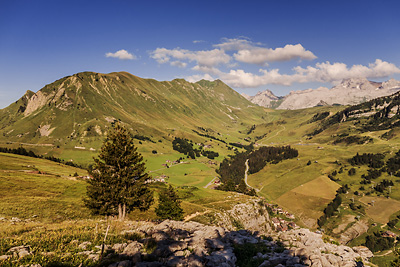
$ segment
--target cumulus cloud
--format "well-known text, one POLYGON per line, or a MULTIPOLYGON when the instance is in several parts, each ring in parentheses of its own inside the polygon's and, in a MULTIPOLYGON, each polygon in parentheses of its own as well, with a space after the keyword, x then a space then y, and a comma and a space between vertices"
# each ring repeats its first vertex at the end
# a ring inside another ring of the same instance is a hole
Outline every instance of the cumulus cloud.
POLYGON ((312 60, 317 58, 311 51, 307 50, 300 44, 292 45, 288 44, 283 47, 278 47, 274 49, 262 47, 262 43, 255 43, 246 38, 236 38, 232 39, 225 39, 219 44, 214 45, 214 47, 217 47, 226 51, 238 51, 233 55, 236 61, 253 64, 265 65, 269 62, 284 61, 288 61, 296 59, 312 60))
POLYGON ((170 63, 172 67, 173 66, 176 66, 180 68, 185 68, 187 65, 187 63, 178 61, 174 61, 170 63))
MULTIPOLYGON (((150 57, 154 59, 160 64, 170 63, 172 66, 186 67, 187 64, 182 64, 185 62, 194 62, 198 65, 203 66, 212 67, 224 64, 228 67, 236 66, 239 62, 262 65, 268 65, 268 62, 284 61, 288 61, 296 59, 300 59, 311 60, 317 58, 311 51, 307 50, 300 44, 293 45, 289 44, 283 47, 279 47, 274 49, 261 47, 262 43, 255 43, 245 38, 237 38, 235 39, 223 39, 221 43, 212 46, 215 48, 211 50, 204 50, 194 51, 178 48, 172 49, 162 48, 158 48, 150 53, 150 57), (232 63, 232 59, 237 61, 232 63), (179 65, 177 61, 181 62, 179 65)), ((197 43, 199 41, 193 41, 197 43)))
POLYGON ((317 58, 315 54, 300 44, 288 44, 282 47, 270 48, 266 48, 260 43, 256 43, 246 38, 235 38, 233 39, 223 39, 220 43, 213 45, 212 50, 202 50, 194 51, 178 48, 172 49, 162 48, 158 48, 150 53, 150 57, 154 59, 160 64, 168 64, 182 68, 188 67, 191 62, 190 68, 195 74, 187 78, 191 81, 198 79, 210 79, 217 78, 222 80, 233 87, 242 88, 258 87, 272 84, 289 86, 295 83, 320 82, 327 83, 325 82, 335 83, 347 78, 357 77, 374 78, 382 78, 393 74, 400 73, 400 69, 394 64, 378 59, 374 62, 367 65, 353 65, 349 66, 344 63, 337 62, 331 63, 329 61, 317 63, 306 67, 298 66, 294 67, 290 73, 282 73, 280 69, 276 68, 267 68, 274 62, 281 62, 295 60, 313 60, 317 58), (246 65, 241 66, 242 63, 264 66, 256 72, 249 72, 246 65))
POLYGON ((294 68, 295 72, 305 79, 305 81, 332 82, 339 81, 343 79, 355 77, 375 78, 379 78, 386 77, 393 74, 400 73, 400 69, 395 65, 391 63, 377 59, 372 63, 368 64, 368 66, 360 65, 354 65, 349 68, 346 64, 342 63, 335 63, 331 64, 331 62, 317 63, 315 67, 310 66, 303 68, 299 66, 294 68))
POLYGON ((221 75, 223 72, 218 69, 219 68, 213 67, 202 65, 197 65, 193 67, 192 70, 213 75, 221 75))
POLYGON ((269 71, 261 69, 259 70, 260 74, 259 75, 252 73, 247 72, 241 69, 236 70, 231 70, 227 73, 223 73, 220 75, 220 79, 228 84, 233 87, 246 88, 253 88, 269 84, 290 85, 296 80, 298 75, 294 75, 280 74, 278 69, 273 69, 269 71))
POLYGON ((209 81, 215 80, 212 76, 208 74, 203 74, 205 75, 194 75, 186 77, 186 80, 193 83, 201 80, 211 80, 209 81))
POLYGON ((106 57, 110 57, 117 58, 123 60, 132 60, 136 59, 136 56, 128 52, 127 50, 122 49, 114 53, 109 52, 105 54, 106 57))
MULTIPOLYGON (((216 66, 220 64, 226 64, 230 62, 231 58, 230 56, 220 49, 193 51, 178 48, 172 49, 158 48, 152 52, 151 52, 150 56, 158 62, 158 63, 163 64, 169 62, 172 58, 179 61, 184 62, 182 61, 196 62, 198 65, 211 67, 216 66)), ((174 63, 175 65, 178 63, 174 63)))
POLYGON ((247 88, 257 87, 269 84, 273 84, 289 86, 295 83, 318 82, 337 82, 347 78, 363 77, 368 78, 382 78, 393 74, 400 73, 400 69, 398 67, 391 63, 376 59, 376 62, 368 64, 368 66, 360 65, 354 65, 350 67, 343 63, 335 63, 331 64, 330 62, 318 63, 314 67, 310 66, 306 68, 298 67, 293 68, 294 73, 290 74, 281 74, 278 69, 274 69, 270 70, 260 69, 258 74, 250 73, 240 69, 236 70, 231 70, 227 73, 219 73, 219 78, 228 84, 234 87, 247 88))
POLYGON ((260 65, 264 65, 269 62, 284 61, 288 61, 296 59, 312 60, 317 58, 312 52, 307 50, 300 44, 293 45, 288 44, 283 47, 279 47, 275 49, 265 48, 255 48, 239 50, 238 52, 234 54, 234 58, 238 61, 246 63, 256 64, 260 65))

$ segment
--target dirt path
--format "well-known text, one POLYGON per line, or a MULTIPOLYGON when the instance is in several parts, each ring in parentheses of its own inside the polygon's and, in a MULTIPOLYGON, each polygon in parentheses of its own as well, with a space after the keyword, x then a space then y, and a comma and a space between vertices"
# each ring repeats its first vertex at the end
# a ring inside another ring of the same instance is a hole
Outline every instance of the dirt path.
POLYGON ((286 128, 284 125, 279 125, 283 128, 282 129, 276 132, 275 135, 269 137, 263 140, 263 142, 264 142, 272 138, 277 136, 278 135, 283 131, 287 129, 286 128))
POLYGON ((394 251, 390 250, 385 253, 380 255, 374 255, 374 257, 382 257, 387 255, 393 252, 394 251))
POLYGON ((200 207, 204 209, 205 207, 205 210, 201 212, 196 212, 185 216, 184 221, 188 221, 194 218, 195 217, 203 215, 210 212, 219 212, 221 211, 215 208, 207 207, 205 205, 219 204, 222 203, 235 202, 239 200, 235 198, 232 199, 227 199, 219 201, 212 202, 206 203, 203 205, 202 205, 191 203, 191 205, 194 205, 200 207))
POLYGON ((218 177, 214 177, 208 184, 203 187, 206 188, 207 188, 213 184, 214 180, 218 179, 216 178, 218 177))
POLYGON ((185 216, 184 220, 185 222, 190 220, 194 218, 195 217, 206 214, 207 213, 211 212, 211 210, 206 210, 202 212, 198 212, 185 216))
POLYGON ((187 162, 182 162, 175 164, 172 165, 168 167, 164 167, 156 170, 152 170, 148 172, 150 173, 155 172, 170 168, 177 166, 181 164, 191 163, 189 162, 191 161, 185 161, 187 162))
POLYGON ((247 159, 245 163, 246 168, 245 173, 245 182, 246 186, 251 187, 249 188, 253 188, 248 184, 247 180, 248 178, 248 173, 249 167, 248 163, 249 159, 247 159))

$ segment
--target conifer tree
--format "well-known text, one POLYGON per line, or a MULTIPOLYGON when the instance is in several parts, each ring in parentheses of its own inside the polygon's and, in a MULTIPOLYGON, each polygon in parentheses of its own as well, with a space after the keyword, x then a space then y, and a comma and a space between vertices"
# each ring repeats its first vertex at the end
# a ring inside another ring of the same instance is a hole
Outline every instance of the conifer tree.
POLYGON ((147 172, 145 172, 145 166, 142 155, 136 151, 138 150, 133 143, 133 138, 126 128, 118 124, 113 128, 108 134, 106 139, 103 144, 98 158, 94 158, 93 168, 90 172, 92 179, 88 180, 87 197, 84 201, 86 206, 92 210, 94 214, 109 215, 118 215, 119 219, 123 220, 128 212, 136 208, 142 211, 147 210, 153 202, 153 194, 150 190, 145 182, 150 178, 147 172))
POLYGON ((181 207, 181 202, 176 192, 170 184, 168 188, 159 194, 159 202, 158 206, 155 210, 156 213, 159 218, 164 220, 166 219, 179 220, 183 220, 183 210, 181 207))

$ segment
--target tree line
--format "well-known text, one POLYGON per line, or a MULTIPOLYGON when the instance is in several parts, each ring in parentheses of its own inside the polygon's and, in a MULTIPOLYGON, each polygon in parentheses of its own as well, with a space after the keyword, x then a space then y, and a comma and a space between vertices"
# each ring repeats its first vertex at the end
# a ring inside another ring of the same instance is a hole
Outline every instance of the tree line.
MULTIPOLYGON (((365 180, 361 182, 365 184, 370 184, 373 179, 380 177, 383 172, 385 172, 392 176, 400 177, 400 149, 394 156, 385 161, 385 155, 380 153, 372 154, 374 153, 363 153, 361 156, 358 152, 355 156, 348 160, 350 164, 354 166, 361 165, 366 165, 371 168, 368 170, 368 174, 360 176, 365 180)), ((385 183, 382 184, 384 187, 385 183)))
POLYGON ((83 167, 77 164, 70 161, 66 161, 62 159, 52 156, 47 156, 39 155, 35 154, 32 150, 26 150, 23 146, 16 148, 10 148, 0 147, 0 152, 5 153, 7 153, 21 155, 36 158, 42 158, 48 160, 66 165, 83 169, 83 167))
POLYGON ((209 150, 198 149, 193 147, 193 142, 183 138, 176 137, 172 142, 173 149, 177 151, 186 155, 190 158, 195 159, 196 157, 200 157, 202 155, 210 159, 213 159, 219 156, 219 154, 220 153, 209 150))
POLYGON ((219 167, 216 171, 220 176, 221 184, 218 189, 226 191, 234 191, 251 195, 255 194, 254 189, 248 189, 244 181, 246 166, 246 162, 248 159, 249 173, 252 174, 257 172, 264 168, 268 162, 276 164, 283 160, 298 157, 298 151, 288 146, 282 146, 280 147, 262 147, 254 151, 248 151, 229 156, 222 161, 219 167))
POLYGON ((248 158, 249 160, 249 173, 252 174, 257 172, 263 169, 269 161, 271 164, 276 164, 286 159, 296 158, 298 155, 298 150, 294 149, 289 146, 281 146, 279 147, 262 147, 257 150, 250 153, 248 158))
POLYGON ((348 188, 348 185, 345 185, 338 189, 335 197, 327 206, 323 211, 324 213, 317 221, 318 226, 321 227, 326 223, 327 219, 333 216, 334 214, 338 209, 342 202, 342 198, 341 198, 340 194, 347 192, 348 188))
POLYGON ((354 136, 349 136, 341 137, 337 138, 333 143, 334 144, 344 143, 347 145, 354 144, 352 143, 359 144, 363 144, 371 142, 373 142, 373 139, 370 137, 365 136, 361 136, 353 135, 354 136))
POLYGON ((380 168, 384 166, 384 155, 380 153, 375 154, 371 153, 363 153, 361 156, 358 152, 355 156, 350 159, 349 158, 349 163, 354 166, 357 165, 366 165, 371 168, 380 168))
POLYGON ((369 248, 372 252, 376 252, 385 250, 393 247, 394 243, 394 238, 388 237, 384 237, 381 232, 375 232, 371 234, 366 236, 365 240, 366 240, 364 245, 369 248))
POLYGON ((309 123, 310 123, 322 120, 329 116, 330 114, 331 113, 327 111, 327 112, 318 113, 313 116, 308 122, 309 123))
MULTIPOLYGON (((195 130, 191 130, 195 133, 200 136, 209 138, 223 143, 226 144, 226 141, 223 140, 215 137, 211 135, 207 134, 203 134, 195 130)), ((201 127, 198 128, 202 130, 205 131, 207 130, 201 127)))

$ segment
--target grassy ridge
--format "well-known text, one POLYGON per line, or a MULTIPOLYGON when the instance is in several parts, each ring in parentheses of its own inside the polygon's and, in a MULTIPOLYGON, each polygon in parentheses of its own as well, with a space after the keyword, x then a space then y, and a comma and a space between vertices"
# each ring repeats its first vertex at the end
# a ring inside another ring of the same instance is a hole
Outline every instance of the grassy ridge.
MULTIPOLYGON (((231 142, 238 142, 244 138, 244 134, 251 125, 265 122, 264 109, 249 102, 236 92, 220 81, 191 83, 181 79, 177 79, 172 81, 160 82, 150 79, 143 79, 125 72, 105 74, 86 72, 66 77, 44 87, 34 95, 30 92, 7 108, 0 110, 0 143, 31 143, 36 145, 31 148, 39 153, 47 149, 48 154, 63 158, 72 158, 81 163, 85 163, 90 155, 90 148, 98 149, 107 131, 113 121, 120 121, 128 126, 134 134, 144 135, 156 141, 161 140, 173 140, 174 136, 185 137, 192 139, 196 138, 202 141, 206 138, 201 138, 192 132, 200 127, 207 129, 212 129, 215 134, 222 135, 224 140, 231 142), (37 144, 49 144, 51 149, 37 146, 37 144), (80 157, 79 152, 86 156, 80 157), (79 151, 76 147, 84 148, 79 151)), ((160 145, 156 143, 153 148, 161 150, 160 145)))

